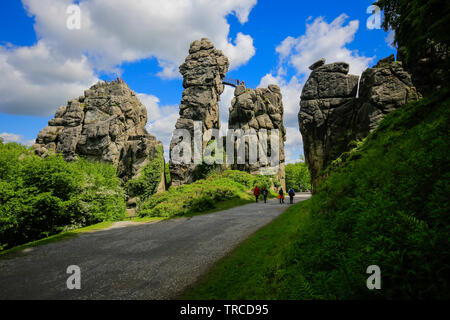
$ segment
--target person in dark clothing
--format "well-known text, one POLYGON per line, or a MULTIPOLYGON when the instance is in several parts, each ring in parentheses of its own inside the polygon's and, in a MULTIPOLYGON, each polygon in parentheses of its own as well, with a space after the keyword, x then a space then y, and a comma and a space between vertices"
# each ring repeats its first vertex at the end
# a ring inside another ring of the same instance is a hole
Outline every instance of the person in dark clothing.
POLYGON ((295 192, 293 188, 291 187, 288 192, 290 199, 290 204, 293 204, 293 199, 295 195, 295 192))
POLYGON ((260 194, 260 190, 257 185, 256 187, 255 185, 254 191, 255 199, 256 197, 256 202, 258 202, 258 198, 260 194))
POLYGON ((280 202, 281 203, 279 204, 284 203, 284 192, 282 188, 281 187, 278 193, 278 197, 280 202))
POLYGON ((268 189, 267 191, 266 187, 263 187, 262 193, 264 198, 264 203, 268 202, 267 201, 268 193, 268 189))

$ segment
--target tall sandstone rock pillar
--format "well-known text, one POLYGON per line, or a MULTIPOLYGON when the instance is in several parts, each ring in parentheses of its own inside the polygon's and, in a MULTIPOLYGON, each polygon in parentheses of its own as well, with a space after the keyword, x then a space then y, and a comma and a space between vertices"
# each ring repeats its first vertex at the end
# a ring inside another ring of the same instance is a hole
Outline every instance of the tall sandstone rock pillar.
MULTIPOLYGON (((220 129, 219 107, 218 102, 224 89, 222 81, 228 71, 229 63, 228 58, 219 50, 215 49, 213 44, 208 38, 204 38, 199 41, 198 40, 191 43, 188 56, 179 69, 184 78, 183 83, 184 89, 180 106, 179 116, 175 128, 189 130, 192 140, 194 139, 194 121, 198 121, 202 123, 202 131, 204 132, 209 129, 220 129)), ((170 147, 170 160, 169 164, 172 181, 172 185, 180 185, 193 182, 196 165, 193 162, 194 152, 192 152, 191 163, 180 163, 180 161, 174 161, 174 147, 183 140, 174 134, 170 147)), ((203 145, 202 152, 206 146, 203 145)))
POLYGON ((319 60, 310 67, 312 72, 303 89, 301 96, 299 119, 299 124, 303 139, 305 159, 311 175, 313 190, 316 190, 325 169, 344 152, 349 150, 349 143, 353 140, 362 139, 375 129, 385 115, 409 102, 417 100, 419 96, 411 81, 411 77, 403 68, 401 62, 396 61, 393 55, 379 61, 373 68, 369 68, 364 71, 359 82, 359 76, 353 75, 348 75, 349 65, 343 62, 325 64, 325 59, 319 60))
MULTIPOLYGON (((274 175, 276 179, 286 192, 285 177, 285 164, 284 143, 286 140, 286 130, 283 124, 283 116, 284 112, 281 92, 279 87, 275 85, 270 85, 266 88, 249 89, 242 85, 238 85, 235 90, 235 96, 232 101, 232 105, 229 110, 230 111, 228 128, 236 130, 240 129, 246 133, 253 129, 258 134, 264 130, 269 134, 274 130, 278 130, 278 160, 275 166, 270 165, 270 157, 266 164, 261 163, 260 159, 255 163, 251 164, 249 160, 249 147, 248 143, 253 143, 250 141, 246 142, 245 149, 245 164, 233 164, 231 168, 249 172, 253 174, 267 174, 274 175)), ((264 150, 265 154, 271 153, 271 144, 270 135, 267 136, 267 142, 259 141, 259 139, 266 139, 264 136, 258 136, 258 146, 267 145, 268 150, 264 150)), ((235 145, 235 155, 239 147, 235 145)), ((276 156, 271 154, 269 156, 276 156)))

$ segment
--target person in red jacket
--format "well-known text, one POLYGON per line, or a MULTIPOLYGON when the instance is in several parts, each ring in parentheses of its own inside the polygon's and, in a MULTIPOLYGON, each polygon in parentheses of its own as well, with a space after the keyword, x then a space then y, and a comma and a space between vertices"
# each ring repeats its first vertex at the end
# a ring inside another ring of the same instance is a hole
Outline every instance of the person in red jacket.
POLYGON ((255 185, 254 191, 255 199, 256 197, 256 202, 258 202, 258 198, 260 194, 260 190, 257 185, 256 187, 255 185))

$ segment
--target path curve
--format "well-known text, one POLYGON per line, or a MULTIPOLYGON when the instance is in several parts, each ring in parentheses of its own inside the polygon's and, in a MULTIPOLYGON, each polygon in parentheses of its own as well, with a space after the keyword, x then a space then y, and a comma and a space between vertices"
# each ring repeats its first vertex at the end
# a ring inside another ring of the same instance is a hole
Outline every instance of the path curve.
MULTIPOLYGON (((159 222, 134 224, 81 234, 75 238, 27 249, 18 256, 0 258, 0 299, 171 299, 192 284, 215 263, 253 233, 276 218, 290 206, 287 204, 281 205, 275 200, 271 200, 266 204, 259 202, 214 213, 186 218, 172 219, 159 222), (66 284, 67 279, 70 275, 65 272, 70 265, 78 265, 81 270, 81 290, 68 290, 66 284)), ((295 202, 306 200, 310 194, 301 194, 296 196, 295 202)))

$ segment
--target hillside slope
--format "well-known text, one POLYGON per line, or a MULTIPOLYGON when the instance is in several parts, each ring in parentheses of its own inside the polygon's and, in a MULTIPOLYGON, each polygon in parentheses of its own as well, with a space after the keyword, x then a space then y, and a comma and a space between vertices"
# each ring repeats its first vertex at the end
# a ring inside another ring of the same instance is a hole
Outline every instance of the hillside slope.
POLYGON ((287 244, 249 240, 214 268, 209 275, 186 294, 186 298, 253 299, 370 299, 377 298, 398 299, 431 298, 446 299, 450 298, 448 274, 450 270, 450 221, 448 197, 450 193, 449 151, 450 93, 447 89, 433 96, 405 106, 387 115, 378 128, 353 150, 343 155, 335 161, 327 179, 308 203, 296 205, 283 215, 298 215, 301 222, 294 232, 289 224, 292 219, 282 217, 256 234, 253 238, 281 229, 280 222, 285 221, 285 231, 293 234, 288 237, 280 237, 280 241, 291 241, 287 244), (378 265, 381 270, 381 290, 368 290, 366 284, 369 275, 365 272, 369 265, 378 265), (266 245, 283 248, 277 255, 277 263, 267 263, 267 257, 262 254, 266 245), (249 276, 234 283, 230 277, 237 270, 249 276), (252 256, 239 254, 252 245, 252 256))

